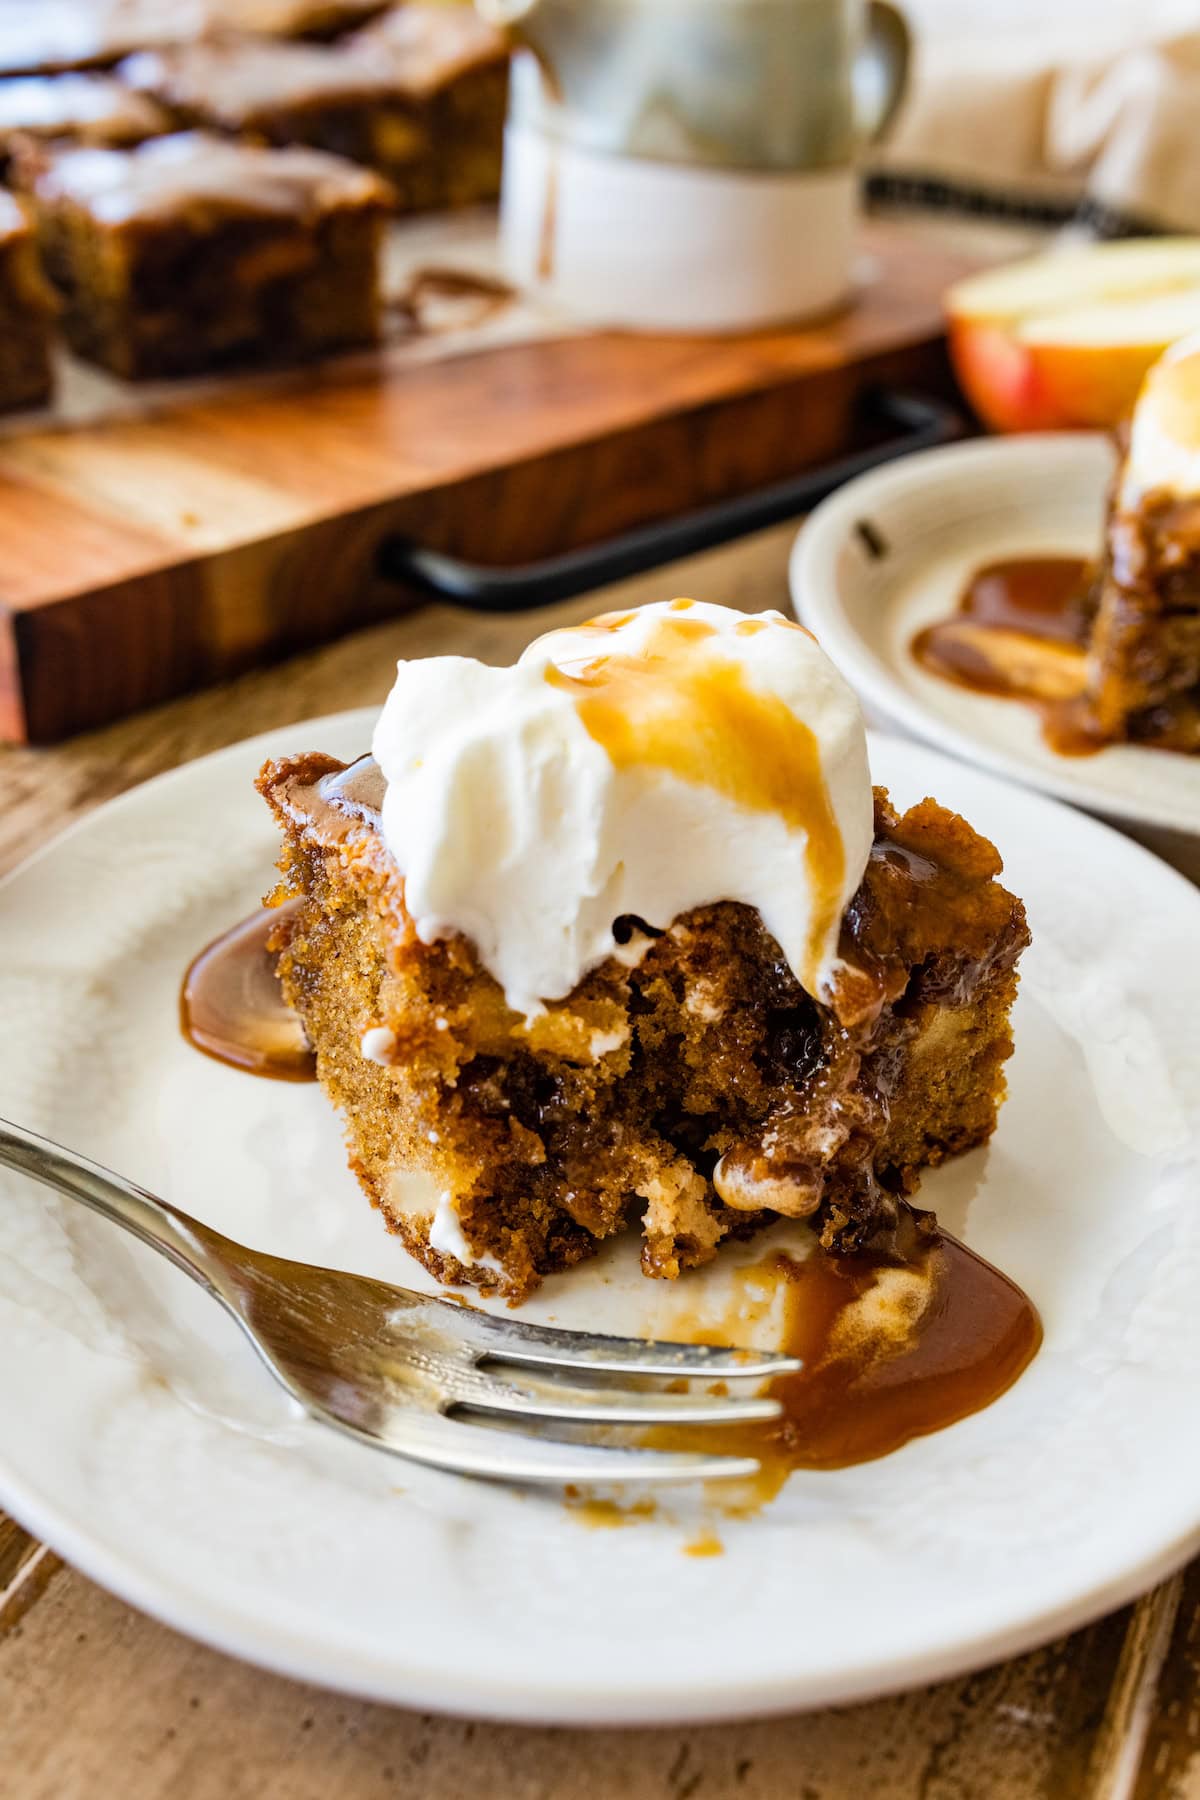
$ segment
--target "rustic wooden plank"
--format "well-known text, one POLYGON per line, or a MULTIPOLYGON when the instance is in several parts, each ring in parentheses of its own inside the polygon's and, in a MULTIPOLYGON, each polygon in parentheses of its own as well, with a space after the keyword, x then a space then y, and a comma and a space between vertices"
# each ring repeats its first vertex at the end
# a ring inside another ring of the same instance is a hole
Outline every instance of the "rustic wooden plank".
POLYGON ((39 1543, 14 1522, 0 1513, 0 1641, 13 1630, 45 1590, 51 1578, 63 1565, 48 1547, 39 1543))
POLYGON ((283 1800, 376 1800, 403 1794, 446 1800, 477 1794, 531 1800, 864 1800, 1082 1800, 1091 1737, 1120 1653, 1124 1613, 1028 1657, 959 1681, 862 1706, 773 1721, 715 1727, 591 1732, 493 1726, 370 1705, 248 1670, 143 1618, 68 1571, 0 1649, 0 1707, 5 1765, 21 1772, 13 1800, 92 1800, 97 1794, 121 1794, 124 1800, 283 1800))
POLYGON ((72 496, 67 523, 59 497, 17 467, 0 463, 0 604, 10 616, 51 601, 79 586, 81 570, 91 585, 100 585, 157 565, 172 553, 168 538, 133 519, 97 510, 82 493, 72 496), (64 542, 70 543, 70 561, 64 563, 61 553, 64 542))
POLYGON ((1134 1607, 1091 1756, 1087 1784, 1088 1800, 1129 1800, 1143 1763, 1147 1735, 1158 1705, 1159 1685, 1179 1604, 1183 1576, 1175 1576, 1141 1598, 1134 1607))
POLYGON ((753 488, 828 460, 856 443, 858 398, 868 389, 889 382, 948 392, 939 295, 964 262, 879 226, 874 239, 875 274, 855 308, 817 326, 718 339, 587 333, 406 367, 393 351, 226 392, 191 391, 144 414, 0 437, 0 735, 47 743, 407 607, 411 597, 373 577, 379 545, 396 534, 479 561, 528 561, 753 488))
POLYGON ((35 1540, 13 1521, 0 1514, 0 1594, 5 1593, 15 1579, 28 1556, 37 1548, 35 1540))
POLYGON ((1155 1706, 1149 1720, 1136 1788, 1131 1788, 1132 1800, 1200 1800, 1200 1561, 1195 1562, 1180 1579, 1173 1629, 1159 1680, 1155 1706))

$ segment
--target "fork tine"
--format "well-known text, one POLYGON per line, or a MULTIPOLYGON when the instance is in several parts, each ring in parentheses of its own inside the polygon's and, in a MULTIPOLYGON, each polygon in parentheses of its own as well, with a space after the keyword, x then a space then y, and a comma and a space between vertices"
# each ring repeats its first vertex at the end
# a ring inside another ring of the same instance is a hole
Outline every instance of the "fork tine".
POLYGON ((499 1429, 491 1429, 428 1413, 395 1409, 374 1430, 310 1404, 312 1414, 340 1431, 385 1452, 448 1472, 490 1479, 537 1484, 641 1482, 664 1484, 751 1477, 760 1471, 757 1459, 700 1453, 656 1451, 601 1445, 579 1444, 499 1429))
POLYGON ((439 1308, 439 1324, 486 1359, 524 1366, 645 1376, 736 1379, 762 1378, 797 1372, 804 1366, 799 1359, 777 1352, 637 1339, 553 1329, 433 1300, 429 1303, 439 1308))
POLYGON ((631 1426, 746 1424, 774 1420, 782 1411, 779 1401, 768 1397, 644 1393, 616 1388, 604 1391, 550 1381, 539 1384, 514 1384, 494 1378, 495 1365, 471 1372, 472 1380, 457 1382, 453 1405, 509 1417, 590 1424, 631 1426))

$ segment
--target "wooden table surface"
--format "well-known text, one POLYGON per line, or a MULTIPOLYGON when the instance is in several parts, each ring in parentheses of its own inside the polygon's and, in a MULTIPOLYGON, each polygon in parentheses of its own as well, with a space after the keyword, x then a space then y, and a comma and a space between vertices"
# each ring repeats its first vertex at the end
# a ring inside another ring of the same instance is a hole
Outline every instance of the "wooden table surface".
MULTIPOLYGON (((0 1795, 5 1800, 374 1800, 390 1795, 442 1800, 494 1795, 529 1800, 923 1800, 1200 1800, 1200 1563, 1117 1614, 1028 1656, 910 1695, 766 1723, 628 1731, 535 1730, 432 1717, 350 1700, 256 1671, 182 1638, 101 1591, 0 1515, 0 1795)), ((534 631, 596 610, 588 599, 534 617, 490 618, 435 607, 50 751, 0 750, 0 867, 9 868, 75 817, 150 775, 269 727, 383 698, 396 656, 455 650, 507 662, 534 631)), ((607 591, 603 603, 620 606, 683 591, 749 609, 786 603, 787 527, 607 591)))

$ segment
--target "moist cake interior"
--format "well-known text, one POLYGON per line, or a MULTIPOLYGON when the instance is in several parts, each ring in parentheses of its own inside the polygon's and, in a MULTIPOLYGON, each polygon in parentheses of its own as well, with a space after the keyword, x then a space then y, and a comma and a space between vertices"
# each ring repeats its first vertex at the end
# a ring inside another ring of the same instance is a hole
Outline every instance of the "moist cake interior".
POLYGON ((1200 501, 1160 492, 1148 494, 1137 506, 1121 505, 1118 476, 1111 496, 1103 565, 1089 597, 1089 702, 1101 740, 1141 743, 1194 754, 1200 752, 1200 501))
POLYGON ((631 916, 620 921, 620 950, 589 973, 572 993, 529 1020, 513 1011, 463 935, 422 943, 404 906, 404 883, 377 829, 383 778, 370 758, 350 766, 313 754, 266 766, 258 782, 284 830, 283 880, 273 899, 301 897, 277 932, 283 992, 302 1017, 317 1054, 319 1078, 344 1119, 352 1168, 387 1222, 433 1275, 525 1297, 545 1274, 576 1264, 612 1234, 640 1225, 644 1273, 669 1279, 712 1258, 723 1239, 748 1236, 778 1215, 811 1218, 828 1248, 899 1254, 902 1202, 916 1190, 921 1169, 988 1139, 1002 1097, 1018 956, 1029 939, 1022 905, 998 883, 996 850, 959 818, 928 799, 900 817, 877 789, 874 851, 842 924, 842 972, 827 1006, 804 992, 754 908, 727 902, 687 912, 664 931, 631 916))

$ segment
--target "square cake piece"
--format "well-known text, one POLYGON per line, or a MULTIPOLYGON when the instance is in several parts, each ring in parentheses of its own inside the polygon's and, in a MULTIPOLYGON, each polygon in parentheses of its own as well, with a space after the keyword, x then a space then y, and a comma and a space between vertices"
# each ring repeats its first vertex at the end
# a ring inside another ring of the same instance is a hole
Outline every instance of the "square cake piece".
POLYGON ((50 351, 55 302, 40 266, 33 229, 25 211, 13 196, 0 190, 0 412, 39 404, 49 397, 52 385, 50 351))
POLYGON ((402 211, 454 205, 492 197, 498 192, 502 135, 507 93, 507 49, 503 38, 467 8, 413 2, 333 46, 280 42, 246 35, 227 35, 134 56, 121 66, 121 79, 168 108, 179 124, 212 127, 278 144, 305 144, 347 156, 387 175, 402 211))
POLYGON ((1095 607, 1087 647, 1088 703, 1101 742, 1131 742, 1200 754, 1200 498, 1182 500, 1159 492, 1128 508, 1116 499, 1109 519, 1104 556, 1094 594, 1095 607))
POLYGON ((1100 741, 1129 741, 1200 754, 1200 336, 1181 340, 1147 374, 1128 427, 1110 497, 1103 555, 1093 592, 1086 661, 1088 706, 1100 741))
POLYGON ((335 348, 374 342, 380 330, 379 255, 390 194, 379 176, 321 151, 245 146, 199 132, 158 138, 131 150, 56 148, 19 155, 17 174, 32 196, 46 268, 63 299, 63 328, 74 350, 128 378, 206 370, 253 357, 274 362, 310 357, 335 348))
POLYGON ((368 160, 389 177, 407 209, 463 206, 494 199, 500 192, 503 134, 508 102, 509 52, 508 41, 468 7, 424 4, 408 0, 346 40, 346 53, 387 72, 398 98, 378 119, 368 160))
MULTIPOLYGON (((930 799, 899 815, 879 789, 872 802, 856 707, 826 663, 812 717, 843 722, 814 730, 749 683, 736 614, 705 606, 683 621, 707 633, 656 670, 653 634, 680 622, 658 607, 538 641, 514 671, 483 670, 456 658, 404 666, 375 741, 389 772, 370 756, 348 767, 319 754, 266 765, 258 782, 285 836, 279 899, 296 898, 278 927, 279 977, 316 1050, 319 1077, 345 1122, 352 1169, 390 1226, 435 1277, 495 1288, 516 1301, 639 1219, 645 1273, 671 1279, 779 1216, 809 1219, 836 1250, 896 1253, 920 1170, 988 1139, 1003 1095, 1017 959, 1029 939, 1022 904, 1000 884, 995 848, 930 799), (527 994, 521 940, 553 963, 566 940, 553 907, 575 844, 583 845, 577 911, 590 945, 577 981, 570 955, 527 994), (599 631, 643 634, 631 654, 595 652, 599 631), (488 698, 493 678, 519 674, 551 644, 519 690, 488 698), (825 946, 822 975, 804 950, 808 930, 825 946), (463 720, 447 727, 460 681, 463 720), (675 703, 686 692, 691 735, 675 703)), ((753 680, 787 686, 787 664, 821 657, 804 632, 770 614, 750 627, 772 634, 753 680)))

